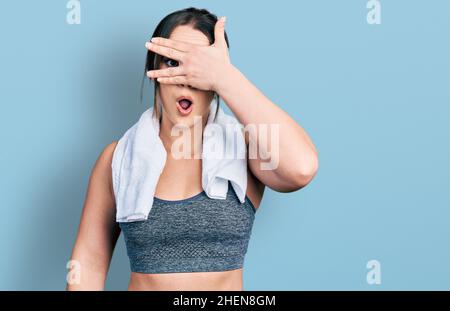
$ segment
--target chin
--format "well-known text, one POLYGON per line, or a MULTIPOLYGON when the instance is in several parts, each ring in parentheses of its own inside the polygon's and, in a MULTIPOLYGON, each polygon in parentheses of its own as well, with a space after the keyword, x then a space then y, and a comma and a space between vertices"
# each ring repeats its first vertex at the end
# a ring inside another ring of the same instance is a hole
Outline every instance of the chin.
POLYGON ((176 121, 174 125, 176 124, 189 127, 194 127, 195 123, 198 122, 205 121, 201 119, 203 118, 201 114, 192 114, 188 116, 181 116, 177 115, 175 119, 175 121, 176 121))

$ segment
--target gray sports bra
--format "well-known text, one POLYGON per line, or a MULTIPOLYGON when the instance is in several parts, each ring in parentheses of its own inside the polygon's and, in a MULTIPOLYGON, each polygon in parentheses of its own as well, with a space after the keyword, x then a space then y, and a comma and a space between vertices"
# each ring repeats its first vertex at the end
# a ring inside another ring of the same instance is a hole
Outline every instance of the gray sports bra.
POLYGON ((145 273, 167 273, 178 272, 223 271, 242 268, 252 230, 256 209, 246 196, 244 204, 240 202, 229 181, 226 200, 209 198, 204 191, 192 197, 181 200, 165 200, 154 197, 154 202, 147 220, 131 222, 118 222, 124 236, 128 255, 132 272, 145 273))

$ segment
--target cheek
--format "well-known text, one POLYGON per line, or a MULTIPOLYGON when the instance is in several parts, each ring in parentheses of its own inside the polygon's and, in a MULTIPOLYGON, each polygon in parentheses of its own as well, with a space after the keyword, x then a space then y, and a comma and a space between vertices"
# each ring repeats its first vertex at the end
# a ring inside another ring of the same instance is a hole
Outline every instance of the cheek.
POLYGON ((166 107, 166 103, 171 101, 174 95, 172 94, 175 94, 173 89, 173 85, 165 84, 160 84, 159 87, 159 95, 162 101, 164 106, 166 107))
POLYGON ((209 107, 213 98, 214 98, 214 93, 210 92, 209 92, 202 94, 202 102, 204 106, 203 109, 205 109, 209 107))
POLYGON ((210 105, 213 97, 205 96, 201 98, 201 104, 197 106, 197 113, 202 115, 206 113, 210 109, 210 105))

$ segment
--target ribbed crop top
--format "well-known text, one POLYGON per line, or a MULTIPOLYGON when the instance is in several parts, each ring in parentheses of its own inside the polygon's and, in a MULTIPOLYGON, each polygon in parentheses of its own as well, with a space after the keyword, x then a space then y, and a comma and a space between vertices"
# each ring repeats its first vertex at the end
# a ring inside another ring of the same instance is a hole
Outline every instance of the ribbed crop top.
POLYGON ((242 268, 252 230, 256 210, 247 196, 244 203, 240 202, 229 181, 226 200, 209 198, 204 191, 192 197, 181 200, 165 200, 154 197, 154 202, 147 220, 131 222, 118 222, 123 233, 132 272, 145 273, 160 273, 214 271, 224 271, 242 268))

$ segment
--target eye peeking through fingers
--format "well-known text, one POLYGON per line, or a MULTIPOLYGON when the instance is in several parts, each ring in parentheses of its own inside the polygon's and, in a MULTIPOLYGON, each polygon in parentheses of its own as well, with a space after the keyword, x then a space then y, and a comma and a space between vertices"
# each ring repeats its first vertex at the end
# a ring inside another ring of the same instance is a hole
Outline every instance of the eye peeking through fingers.
POLYGON ((179 65, 178 61, 171 59, 167 57, 163 56, 162 59, 163 62, 169 67, 175 67, 179 65))

